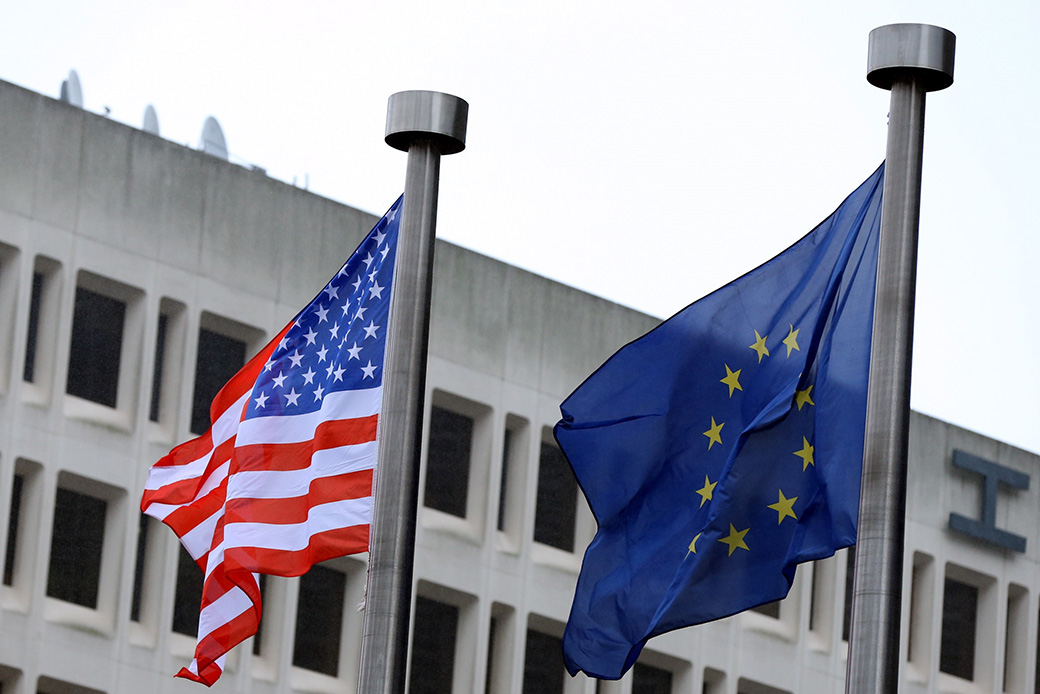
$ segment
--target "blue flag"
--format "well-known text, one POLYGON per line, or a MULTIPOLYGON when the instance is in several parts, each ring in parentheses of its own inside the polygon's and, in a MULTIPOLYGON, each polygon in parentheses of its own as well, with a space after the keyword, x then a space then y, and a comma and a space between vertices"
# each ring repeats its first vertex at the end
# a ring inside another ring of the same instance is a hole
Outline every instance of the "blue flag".
POLYGON ((883 165, 822 224, 772 260, 691 305, 649 333, 620 349, 564 401, 554 434, 572 466, 599 526, 585 555, 562 645, 567 669, 603 679, 618 679, 633 665, 647 639, 675 629, 724 617, 787 596, 798 563, 823 558, 855 542, 876 275, 883 165))

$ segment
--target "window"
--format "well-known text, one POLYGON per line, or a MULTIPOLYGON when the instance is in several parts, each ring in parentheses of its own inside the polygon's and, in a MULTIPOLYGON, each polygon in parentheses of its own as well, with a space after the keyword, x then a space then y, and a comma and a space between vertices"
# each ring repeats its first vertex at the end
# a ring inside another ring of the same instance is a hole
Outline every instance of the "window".
POLYGON ((210 428, 210 405, 218 392, 244 365, 250 349, 262 338, 262 332, 254 328, 206 312, 202 314, 198 339, 190 431, 199 436, 210 428))
POLYGON ((36 270, 33 274, 30 295, 29 314, 28 321, 25 359, 23 367, 23 380, 30 382, 36 382, 36 360, 40 321, 43 290, 45 275, 41 272, 36 270))
POLYGON ((97 609, 107 511, 107 502, 100 498, 59 486, 56 491, 54 516, 46 594, 50 597, 93 609, 97 609))
POLYGON ((167 333, 169 318, 167 314, 162 313, 158 316, 155 352, 153 366, 151 396, 149 406, 149 420, 155 422, 160 421, 160 410, 161 406, 164 366, 167 338, 167 333))
POLYGON ((8 375, 10 356, 14 353, 12 340, 16 301, 19 293, 19 270, 17 261, 19 252, 16 248, 0 243, 0 356, 0 392, 5 391, 8 381, 8 375))
POLYGON ((672 694, 672 673, 667 670, 636 662, 633 668, 633 675, 632 694, 672 694))
POLYGON ((855 545, 846 549, 846 569, 843 616, 842 627, 842 641, 849 641, 851 623, 854 582, 855 554, 855 545))
POLYGON ((131 598, 131 612, 130 617, 132 621, 137 622, 141 621, 141 603, 143 588, 146 559, 150 526, 148 516, 140 513, 134 571, 134 580, 131 598))
POLYGON ((126 304, 120 300, 77 286, 75 298, 66 392, 73 395, 113 408, 117 405, 119 378, 126 304))
POLYGON ((34 263, 33 277, 28 299, 29 309, 23 369, 23 380, 39 387, 35 400, 45 402, 49 395, 50 381, 54 359, 57 331, 58 302, 60 298, 61 264, 55 260, 42 256, 37 256, 34 263))
POLYGON ((491 607, 491 613, 487 655, 487 667, 485 687, 485 694, 504 694, 511 691, 512 677, 512 657, 514 638, 515 610, 507 605, 495 602, 491 607))
POLYGON ((711 668, 705 668, 703 675, 703 679, 702 694, 723 694, 725 687, 725 672, 711 668))
POLYGON ((9 586, 13 585, 15 567, 18 545, 18 529, 21 512, 22 493, 24 478, 22 474, 16 473, 13 477, 11 498, 3 577, 3 584, 9 586))
POLYGON ((737 694, 789 694, 789 692, 768 685, 743 678, 739 678, 737 688, 737 694))
POLYGON ((20 595, 19 602, 26 606, 34 581, 34 567, 35 549, 40 532, 40 515, 38 510, 42 504, 41 464, 18 458, 14 466, 8 515, 8 524, 3 567, 3 585, 15 589, 10 595, 20 595))
POLYGON ((528 420, 513 414, 508 414, 505 419, 504 439, 499 494, 499 501, 497 519, 497 529, 506 533, 518 549, 523 521, 522 514, 524 506, 523 499, 526 478, 528 443, 528 420))
POLYGON ((974 679, 975 667, 975 651, 977 612, 979 592, 977 587, 946 576, 944 587, 939 671, 969 680, 974 679))
POLYGON ((320 565, 316 565, 300 578, 292 665, 336 677, 339 672, 340 648, 342 631, 346 585, 346 576, 343 572, 320 565))
POLYGON ((913 556, 909 608, 907 617, 908 628, 907 661, 916 667, 919 678, 928 674, 922 670, 929 667, 928 663, 932 640, 932 624, 934 585, 934 557, 916 551, 913 556))
POLYGON ((444 603, 420 595, 416 597, 411 655, 409 694, 439 694, 452 691, 459 619, 459 607, 444 603))
POLYGON ((563 694, 565 669, 562 653, 562 643, 560 638, 529 628, 527 632, 525 649, 523 683, 522 690, 523 694, 563 694))
POLYGON ((757 613, 774 619, 780 619, 780 601, 774 601, 755 607, 751 610, 757 613))
POLYGON ((132 398, 136 391, 135 374, 139 363, 140 319, 132 320, 131 316, 139 316, 141 291, 85 271, 78 272, 73 312, 66 389, 67 394, 114 409, 129 410, 132 398))
MULTIPOLYGON (((252 652, 254 656, 261 656, 261 652, 263 647, 263 633, 264 621, 262 616, 258 623, 256 632, 253 637, 252 648, 252 652)), ((261 605, 266 606, 268 575, 264 574, 258 574, 259 589, 261 596, 261 605)))
POLYGON ((104 692, 79 685, 50 678, 51 677, 41 676, 38 681, 37 694, 105 694, 104 692))
POLYGON ((1003 678, 1003 692, 1022 692, 1025 688, 1028 657, 1025 648, 1028 637, 1027 611, 1028 601, 1028 590, 1023 586, 1009 583, 1008 587, 1003 678))
POLYGON ((192 412, 190 429, 192 433, 202 435, 210 426, 210 406, 214 398, 223 386, 242 368, 246 360, 246 342, 217 333, 203 328, 199 333, 192 412))
POLYGON ((172 631, 193 638, 197 636, 198 624, 204 579, 204 575, 201 569, 182 544, 179 550, 173 614, 172 631))
POLYGON ((175 411, 182 368, 182 353, 185 339, 185 305, 165 297, 160 300, 155 333, 156 338, 152 368, 149 408, 149 421, 161 424, 167 433, 172 433, 173 415, 175 411))
POLYGON ((543 440, 540 451, 535 516, 534 541, 570 552, 574 551, 577 501, 577 483, 572 471, 562 452, 554 441, 543 440))
POLYGON ((435 405, 431 409, 424 500, 424 506, 465 518, 467 509, 470 463, 474 429, 474 418, 435 405))

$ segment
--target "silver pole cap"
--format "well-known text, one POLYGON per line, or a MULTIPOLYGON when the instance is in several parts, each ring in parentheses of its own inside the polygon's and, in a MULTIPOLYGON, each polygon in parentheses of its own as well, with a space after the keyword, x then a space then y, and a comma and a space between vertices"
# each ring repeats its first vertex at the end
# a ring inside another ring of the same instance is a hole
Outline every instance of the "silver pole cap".
POLYGON ((468 103, 461 98, 444 93, 428 91, 405 91, 390 95, 388 102, 385 142, 398 150, 407 151, 412 142, 418 140, 433 140, 439 147, 440 153, 446 155, 460 152, 464 149, 468 115, 468 103))
POLYGON ((872 85, 885 89, 891 89, 895 81, 912 75, 920 78, 925 91, 937 91, 949 87, 953 82, 955 46, 956 38, 952 32, 937 26, 921 24, 893 24, 876 28, 869 33, 867 79, 872 85))

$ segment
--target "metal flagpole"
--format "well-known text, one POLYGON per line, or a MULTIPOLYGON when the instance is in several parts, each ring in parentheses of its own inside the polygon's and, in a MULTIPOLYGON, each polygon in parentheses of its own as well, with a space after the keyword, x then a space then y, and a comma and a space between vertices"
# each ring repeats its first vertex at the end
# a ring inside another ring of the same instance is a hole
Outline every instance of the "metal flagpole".
POLYGON ((410 91, 393 94, 389 99, 385 140, 392 147, 408 153, 403 207, 387 331, 383 402, 379 424, 380 447, 377 465, 358 691, 367 694, 401 694, 405 684, 421 444, 440 156, 464 150, 468 111, 468 102, 452 95, 426 91, 410 91))
POLYGON ((846 685, 847 694, 882 694, 898 691, 901 593, 903 566, 912 337, 923 144, 925 93, 949 87, 953 81, 955 35, 940 27, 917 24, 896 24, 875 28, 869 36, 867 81, 891 92, 884 188, 862 479, 857 537, 851 630, 846 685))

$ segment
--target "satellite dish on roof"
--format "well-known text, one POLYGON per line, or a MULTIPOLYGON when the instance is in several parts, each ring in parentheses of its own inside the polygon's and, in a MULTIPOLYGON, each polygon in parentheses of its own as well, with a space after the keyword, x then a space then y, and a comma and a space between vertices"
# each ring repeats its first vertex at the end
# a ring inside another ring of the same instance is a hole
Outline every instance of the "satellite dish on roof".
POLYGON ((199 145, 199 147, 203 152, 224 160, 228 160, 228 153, 226 141, 220 125, 214 117, 208 116, 204 123, 199 145))
POLYGON ((68 78, 62 82, 60 94, 60 100, 79 108, 83 108, 83 96, 80 81, 75 70, 70 70, 68 78))
POLYGON ((145 109, 143 123, 143 130, 148 133, 158 136, 159 134, 159 125, 156 110, 151 104, 148 104, 145 109))

